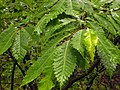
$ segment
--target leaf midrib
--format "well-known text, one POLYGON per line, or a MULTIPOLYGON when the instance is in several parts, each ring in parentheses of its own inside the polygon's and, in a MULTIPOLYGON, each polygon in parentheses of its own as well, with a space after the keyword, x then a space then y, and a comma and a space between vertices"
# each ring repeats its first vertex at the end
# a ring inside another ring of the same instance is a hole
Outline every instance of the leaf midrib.
MULTIPOLYGON (((67 52, 68 50, 69 41, 68 41, 65 47, 64 55, 63 60, 64 65, 63 63, 62 75, 63 76, 64 74, 66 63, 67 52)), ((64 77, 62 77, 62 78, 63 78, 64 77)), ((61 79, 61 81, 62 81, 62 80, 61 79)))

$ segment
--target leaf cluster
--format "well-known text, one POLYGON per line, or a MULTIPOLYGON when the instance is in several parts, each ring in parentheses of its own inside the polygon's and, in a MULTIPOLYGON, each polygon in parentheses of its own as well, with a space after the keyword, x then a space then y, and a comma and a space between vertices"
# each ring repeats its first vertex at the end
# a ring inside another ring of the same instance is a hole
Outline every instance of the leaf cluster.
POLYGON ((7 9, 8 7, 5 8, 5 11, 3 11, 0 20, 6 17, 3 15, 7 15, 8 21, 9 22, 6 27, 4 24, 0 34, 0 54, 2 54, 9 50, 11 51, 14 58, 20 63, 22 63, 28 51, 31 55, 30 61, 31 59, 32 64, 27 71, 25 77, 23 78, 21 86, 23 86, 33 81, 34 80, 38 82, 38 86, 39 90, 50 90, 55 87, 54 80, 58 81, 60 85, 61 90, 71 75, 75 73, 76 69, 80 68, 81 70, 85 70, 89 68, 91 63, 95 61, 96 52, 98 54, 100 61, 104 66, 109 74, 112 75, 115 70, 117 65, 120 64, 120 56, 119 43, 116 45, 114 45, 114 40, 120 36, 120 2, 117 0, 41 0, 43 1, 30 0, 28 3, 28 0, 22 1, 19 7, 19 0, 13 3, 8 0, 10 5, 14 3, 14 7, 10 6, 12 11, 16 15, 14 15, 9 11, 7 9), (16 9, 19 11, 15 12, 15 10, 16 9), (12 17, 14 19, 9 19, 12 17), (35 58, 35 63, 34 61, 35 58))

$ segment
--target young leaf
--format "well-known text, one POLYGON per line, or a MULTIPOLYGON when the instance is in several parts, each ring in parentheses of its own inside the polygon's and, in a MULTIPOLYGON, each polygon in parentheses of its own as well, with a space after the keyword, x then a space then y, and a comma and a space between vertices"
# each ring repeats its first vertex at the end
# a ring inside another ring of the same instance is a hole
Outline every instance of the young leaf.
POLYGON ((88 28, 86 33, 84 34, 85 38, 84 39, 84 43, 88 52, 89 52, 92 62, 94 59, 95 50, 95 46, 97 46, 98 42, 98 38, 96 34, 95 34, 93 30, 88 28))
POLYGON ((59 34, 61 35, 59 36, 54 39, 48 42, 50 43, 46 46, 44 51, 43 52, 42 57, 39 57, 37 61, 31 66, 27 72, 25 77, 24 78, 22 82, 22 86, 32 81, 36 78, 41 74, 48 64, 50 62, 51 62, 52 59, 51 58, 55 50, 55 46, 62 40, 69 35, 67 34, 68 35, 63 35, 59 34))
POLYGON ((120 63, 120 50, 116 47, 107 39, 106 38, 101 27, 100 27, 94 23, 92 22, 90 22, 91 27, 94 29, 95 29, 99 39, 99 44, 97 48, 98 49, 98 53, 100 57, 102 62, 106 68, 110 75, 112 75, 112 74, 115 69, 117 65, 117 63, 120 63))
POLYGON ((12 51, 13 55, 16 59, 17 60, 22 60, 24 57, 27 51, 29 38, 29 34, 23 29, 21 30, 19 30, 16 34, 15 40, 13 46, 12 47, 12 51))
POLYGON ((14 28, 7 28, 9 29, 5 30, 1 33, 0 34, 0 54, 3 54, 12 44, 12 42, 14 38, 16 32, 15 32, 14 28))
POLYGON ((75 68, 76 64, 76 58, 74 54, 73 48, 70 46, 69 41, 65 43, 57 48, 54 54, 54 58, 53 56, 54 61, 53 66, 54 64, 54 73, 57 79, 60 83, 60 86, 64 85, 63 84, 73 72, 75 68))

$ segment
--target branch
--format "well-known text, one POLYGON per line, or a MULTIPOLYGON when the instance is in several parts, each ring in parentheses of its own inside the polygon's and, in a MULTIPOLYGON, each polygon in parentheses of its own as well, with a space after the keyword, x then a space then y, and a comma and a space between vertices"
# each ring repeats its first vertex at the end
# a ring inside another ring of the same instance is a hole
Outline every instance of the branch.
MULTIPOLYGON (((25 76, 25 72, 24 71, 18 63, 16 59, 15 59, 9 49, 7 52, 10 57, 11 58, 12 58, 15 65, 17 65, 21 72, 22 72, 23 76, 25 76)), ((32 83, 30 83, 28 84, 31 90, 33 90, 32 85, 32 83)), ((26 86, 23 86, 24 89, 26 86)), ((11 90, 13 90, 12 88, 11 90)), ((13 79, 14 79, 14 78, 13 77, 13 79)))
POLYGON ((85 77, 91 73, 94 69, 97 65, 98 67, 98 65, 100 62, 100 60, 98 59, 96 59, 91 66, 87 71, 88 72, 85 72, 81 75, 78 74, 80 73, 75 73, 77 74, 72 76, 72 78, 71 76, 69 80, 63 88, 62 90, 68 90, 68 87, 69 89, 72 85, 72 84, 81 79, 85 77))
POLYGON ((95 78, 96 78, 98 74, 96 73, 87 86, 86 90, 90 90, 91 87, 95 78))
POLYGON ((101 66, 101 67, 96 73, 90 81, 88 85, 87 86, 86 90, 90 90, 91 87, 95 78, 99 75, 97 74, 100 73, 104 71, 105 70, 104 66, 101 66))
POLYGON ((16 59, 15 59, 9 49, 7 52, 10 57, 11 58, 12 58, 14 63, 17 65, 21 72, 22 72, 23 76, 25 76, 25 72, 24 71, 18 63, 16 59))

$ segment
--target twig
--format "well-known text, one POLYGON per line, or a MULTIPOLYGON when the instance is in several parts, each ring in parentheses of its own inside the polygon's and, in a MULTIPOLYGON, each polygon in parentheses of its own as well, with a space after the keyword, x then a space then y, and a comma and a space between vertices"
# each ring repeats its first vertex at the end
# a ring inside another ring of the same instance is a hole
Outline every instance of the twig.
POLYGON ((87 86, 86 90, 90 90, 91 87, 95 78, 96 78, 98 74, 96 73, 87 86))
POLYGON ((13 62, 17 65, 21 72, 22 72, 23 76, 25 76, 25 72, 24 71, 18 63, 16 59, 15 59, 9 49, 7 52, 10 57, 11 59, 12 57, 13 62))
POLYGON ((86 72, 81 75, 77 75, 77 74, 71 77, 70 78, 66 84, 63 88, 62 90, 68 90, 68 88, 70 88, 74 82, 75 82, 85 77, 91 73, 94 69, 100 62, 100 60, 98 59, 96 59, 89 69, 88 68, 87 72, 86 72))
POLYGON ((90 90, 91 87, 95 78, 99 75, 97 74, 100 73, 104 71, 105 69, 103 65, 96 73, 87 86, 86 90, 90 90))
MULTIPOLYGON (((8 54, 12 58, 15 65, 17 65, 21 72, 22 72, 23 76, 25 76, 25 73, 24 70, 21 68, 21 66, 18 64, 17 60, 13 57, 12 53, 10 52, 10 50, 7 51, 8 54)), ((28 84, 31 90, 33 90, 32 83, 28 83, 28 84)), ((26 86, 23 86, 24 89, 26 86)), ((12 88, 11 90, 13 90, 12 88)), ((15 81, 13 80, 13 81, 15 81)), ((14 78, 13 78, 14 79, 14 78)), ((11 80, 12 81, 12 80, 11 80)), ((11 83, 12 84, 12 83, 11 83)), ((12 85, 11 85, 12 86, 12 85)))

